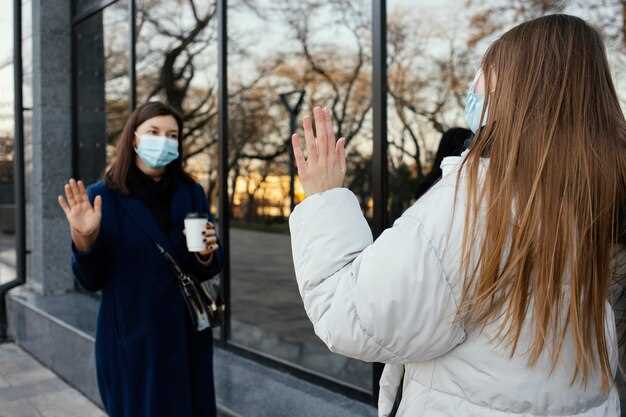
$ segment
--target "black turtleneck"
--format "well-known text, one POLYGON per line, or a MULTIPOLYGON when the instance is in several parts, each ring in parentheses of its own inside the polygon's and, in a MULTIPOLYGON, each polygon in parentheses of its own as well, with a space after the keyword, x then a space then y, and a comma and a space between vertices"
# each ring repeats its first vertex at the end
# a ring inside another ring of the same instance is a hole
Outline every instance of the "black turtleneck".
POLYGON ((131 196, 139 199, 150 211, 164 233, 169 234, 172 225, 171 218, 171 203, 176 184, 174 173, 167 169, 158 181, 141 171, 136 165, 132 164, 127 179, 127 184, 131 196))

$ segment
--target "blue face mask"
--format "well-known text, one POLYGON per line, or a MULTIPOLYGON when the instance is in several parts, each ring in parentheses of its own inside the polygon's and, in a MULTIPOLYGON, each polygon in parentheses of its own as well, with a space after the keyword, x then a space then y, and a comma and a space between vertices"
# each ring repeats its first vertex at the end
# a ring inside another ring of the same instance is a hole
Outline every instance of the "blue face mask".
POLYGON ((477 91, 478 89, 483 90, 484 86, 480 84, 483 80, 482 70, 479 69, 468 90, 465 100, 464 116, 467 123, 471 130, 475 133, 482 127, 486 125, 488 113, 488 109, 485 109, 485 114, 481 124, 481 115, 483 110, 485 99, 484 95, 477 91))
POLYGON ((178 149, 179 144, 177 140, 161 136, 146 134, 142 134, 139 138, 139 146, 135 148, 136 153, 146 165, 152 168, 162 168, 178 158, 179 154, 178 149))
POLYGON ((474 92, 473 89, 470 89, 467 94, 465 99, 465 103, 464 116, 467 123, 472 132, 476 133, 479 128, 486 125, 487 115, 488 115, 486 110, 481 124, 481 116, 484 105, 484 97, 481 95, 474 92))

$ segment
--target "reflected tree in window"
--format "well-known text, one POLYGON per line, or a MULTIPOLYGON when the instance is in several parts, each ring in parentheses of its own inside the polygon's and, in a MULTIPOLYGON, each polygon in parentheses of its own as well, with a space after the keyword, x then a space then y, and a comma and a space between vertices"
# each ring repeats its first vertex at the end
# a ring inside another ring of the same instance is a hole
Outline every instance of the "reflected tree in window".
POLYGON ((392 221, 414 202, 421 182, 430 171, 440 138, 450 128, 464 125, 462 114, 464 96, 467 84, 475 71, 460 27, 463 17, 458 15, 437 14, 409 5, 400 4, 391 8, 388 18, 388 78, 389 82, 388 101, 389 183, 390 192, 388 204, 389 214, 392 221))
POLYGON ((217 31, 216 2, 195 0, 178 1, 158 0, 137 1, 137 95, 139 103, 151 100, 160 100, 166 102, 182 115, 185 124, 185 128, 182 135, 187 165, 190 171, 207 186, 210 196, 214 197, 217 183, 217 162, 216 158, 217 132, 217 69, 216 65, 217 31))
POLYGON ((128 77, 129 57, 128 6, 127 0, 123 0, 105 9, 102 13, 104 35, 103 39, 105 82, 105 104, 107 139, 107 161, 110 162, 113 156, 113 144, 120 134, 129 115, 129 90, 130 86, 128 77))
MULTIPOLYGON (((229 76, 231 80, 231 91, 243 90, 246 80, 254 79, 255 88, 247 94, 234 93, 231 99, 231 182, 233 213, 245 213, 250 209, 240 209, 239 205, 250 206, 247 202, 253 194, 240 181, 242 174, 246 179, 252 171, 263 171, 262 165, 272 164, 273 175, 288 175, 290 149, 288 125, 289 116, 279 101, 279 93, 304 89, 306 104, 300 117, 317 105, 327 106, 332 112, 339 136, 345 137, 349 145, 348 149, 350 168, 347 184, 358 194, 365 210, 370 198, 368 160, 371 154, 371 135, 365 127, 369 121, 371 111, 370 94, 371 52, 369 2, 339 0, 325 4, 314 1, 294 2, 282 0, 272 2, 262 1, 234 2, 233 12, 245 16, 253 16, 277 27, 268 37, 285 40, 279 46, 258 52, 258 34, 249 32, 247 27, 229 29, 230 42, 235 45, 229 53, 229 76), (260 142, 255 139, 255 135, 241 136, 239 131, 250 131, 250 120, 264 121, 264 134, 259 136, 260 142), (245 114, 250 119, 245 121, 240 116, 245 114)), ((273 212, 285 216, 289 214, 288 207, 277 207, 273 212)), ((259 187, 258 192, 263 193, 263 184, 255 182, 259 187)), ((288 198, 276 199, 281 206, 288 198)), ((302 198, 301 193, 296 193, 296 198, 302 198)), ((289 194, 288 185, 284 193, 289 194)))
POLYGON ((471 47, 480 45, 496 36, 512 26, 526 20, 551 13, 566 13, 581 17, 598 29, 605 39, 608 57, 614 73, 614 79, 623 109, 626 113, 626 0, 540 0, 507 2, 494 0, 468 0, 467 3, 472 12, 471 19, 471 36, 468 43, 471 47))
POLYGON ((443 2, 440 8, 416 6, 413 2, 397 0, 391 2, 388 18, 388 54, 389 94, 388 101, 390 218, 395 219, 412 203, 411 192, 415 189, 419 194, 426 176, 432 171, 435 154, 443 133, 456 126, 466 127, 463 117, 464 99, 468 84, 477 70, 482 53, 497 36, 518 23, 550 13, 568 13, 582 17, 600 30, 607 42, 608 57, 611 62, 622 103, 626 103, 626 49, 624 38, 626 5, 623 0, 566 1, 560 0, 472 0, 443 2), (461 4, 465 7, 458 12, 450 13, 449 7, 461 4))
MULTIPOLYGON (((309 0, 297 2, 285 0, 240 0, 229 2, 228 30, 229 42, 228 60, 229 94, 229 195, 231 206, 231 255, 232 341, 248 348, 367 390, 371 389, 371 366, 331 353, 316 336, 301 304, 290 254, 287 218, 290 213, 290 135, 289 114, 281 94, 305 91, 298 122, 316 106, 325 106, 331 110, 338 134, 348 140, 349 176, 346 183, 357 195, 366 213, 371 205, 370 174, 372 148, 371 133, 371 2, 339 0, 324 2, 309 0)), ((295 200, 304 198, 300 185, 295 181, 295 200)))

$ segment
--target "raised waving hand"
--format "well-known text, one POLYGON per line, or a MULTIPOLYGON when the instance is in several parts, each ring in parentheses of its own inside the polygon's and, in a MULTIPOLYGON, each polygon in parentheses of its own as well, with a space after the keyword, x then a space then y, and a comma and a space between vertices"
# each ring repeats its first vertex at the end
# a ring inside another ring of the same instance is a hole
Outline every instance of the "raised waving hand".
POLYGON ((99 195, 95 198, 93 206, 90 202, 84 185, 82 181, 77 182, 72 178, 64 187, 65 197, 59 196, 58 201, 65 214, 70 226, 73 241, 79 250, 84 251, 88 250, 95 241, 99 233, 102 215, 102 199, 99 195))
POLYGON ((301 147, 302 142, 297 133, 292 136, 292 142, 294 154, 300 180, 306 194, 310 195, 343 186, 346 170, 345 139, 336 140, 330 110, 314 107, 315 135, 311 117, 305 116, 303 120, 304 134, 307 155, 306 159, 301 147))

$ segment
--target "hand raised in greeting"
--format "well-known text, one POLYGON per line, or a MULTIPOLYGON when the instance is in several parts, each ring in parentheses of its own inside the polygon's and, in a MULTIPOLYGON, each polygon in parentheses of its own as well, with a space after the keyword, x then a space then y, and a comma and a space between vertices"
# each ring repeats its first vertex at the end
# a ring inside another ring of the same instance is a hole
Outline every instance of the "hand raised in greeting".
POLYGON ((306 194, 308 195, 343 186, 346 170, 345 139, 336 140, 333 128, 331 115, 329 110, 316 107, 314 109, 315 131, 316 135, 314 136, 311 118, 307 115, 303 120, 304 134, 308 158, 305 157, 301 147, 301 140, 297 133, 293 135, 292 142, 299 178, 306 194))

